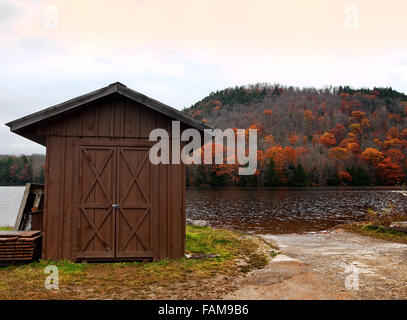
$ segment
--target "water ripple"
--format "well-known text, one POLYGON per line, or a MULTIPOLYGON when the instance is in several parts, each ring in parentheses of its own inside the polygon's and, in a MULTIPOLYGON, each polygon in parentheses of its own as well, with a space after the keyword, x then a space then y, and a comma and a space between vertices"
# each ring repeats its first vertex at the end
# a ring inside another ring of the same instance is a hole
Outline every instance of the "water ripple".
POLYGON ((200 189, 187 189, 187 216, 193 219, 201 219, 208 220, 213 226, 230 228, 259 233, 280 233, 305 232, 325 230, 346 222, 366 220, 367 216, 367 209, 372 209, 376 211, 381 211, 393 206, 395 210, 405 212, 407 198, 402 194, 389 189, 373 188, 344 189, 340 188, 298 189, 283 188, 270 190, 229 188, 213 189, 200 189))

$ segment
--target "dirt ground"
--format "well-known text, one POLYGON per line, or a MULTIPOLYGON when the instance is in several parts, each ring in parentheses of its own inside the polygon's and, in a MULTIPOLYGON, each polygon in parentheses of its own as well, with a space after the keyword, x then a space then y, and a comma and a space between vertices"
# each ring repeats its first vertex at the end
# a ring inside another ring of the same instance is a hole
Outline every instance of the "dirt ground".
POLYGON ((385 241, 346 232, 339 229, 334 231, 306 234, 270 235, 262 236, 265 240, 274 242, 280 249, 280 253, 264 268, 250 272, 244 277, 238 279, 234 282, 238 289, 223 298, 228 299, 407 299, 407 245, 403 244, 385 241))
POLYGON ((59 270, 59 290, 45 290, 44 283, 46 276, 44 269, 48 264, 56 262, 43 261, 27 264, 0 268, 0 299, 217 299, 407 299, 407 244, 386 241, 339 230, 307 234, 264 235, 260 237, 249 235, 236 234, 230 231, 211 229, 189 229, 188 236, 188 247, 190 252, 219 253, 223 256, 215 259, 189 260, 165 260, 160 262, 147 264, 125 263, 99 264, 81 264, 64 261, 56 263, 59 270))
POLYGON ((125 262, 107 263, 76 263, 64 260, 58 261, 41 260, 29 263, 15 264, 6 264, 0 267, 0 299, 99 299, 222 299, 226 294, 235 290, 234 279, 253 270, 262 268, 268 264, 268 251, 269 247, 261 238, 248 236, 228 230, 207 228, 196 226, 187 226, 186 241, 186 250, 189 255, 199 257, 192 259, 167 259, 150 263, 125 262), (48 290, 45 284, 49 273, 44 272, 49 265, 53 265, 57 270, 58 288, 48 290), (215 255, 211 258, 198 258, 209 255, 215 255))

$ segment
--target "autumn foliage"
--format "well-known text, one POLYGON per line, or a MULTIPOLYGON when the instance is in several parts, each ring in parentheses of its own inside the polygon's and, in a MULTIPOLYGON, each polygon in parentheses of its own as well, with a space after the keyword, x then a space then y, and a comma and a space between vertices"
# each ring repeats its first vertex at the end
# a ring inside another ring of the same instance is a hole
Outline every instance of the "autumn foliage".
POLYGON ((36 154, 35 155, 27 156, 26 155, 14 156, 0 155, 0 185, 23 185, 34 182, 37 183, 44 183, 45 156, 36 154))
POLYGON ((230 88, 213 93, 185 111, 198 120, 207 120, 210 124, 222 129, 231 128, 256 129, 258 137, 258 170, 254 177, 239 177, 236 173, 238 166, 221 166, 188 168, 189 180, 190 185, 210 184, 215 185, 276 185, 277 181, 279 185, 333 185, 398 184, 407 182, 407 96, 390 88, 356 89, 345 87, 323 89, 283 87, 277 85, 257 84, 244 87, 230 88), (210 177, 221 177, 225 180, 212 183, 210 177), (205 179, 206 183, 197 182, 205 179))
POLYGON ((383 157, 383 153, 378 150, 374 148, 366 148, 362 154, 361 155, 361 159, 362 159, 369 163, 373 165, 377 165, 382 159, 383 157))
POLYGON ((325 146, 329 147, 330 146, 334 146, 336 144, 336 140, 335 135, 329 132, 325 132, 320 138, 320 143, 324 145, 325 146))

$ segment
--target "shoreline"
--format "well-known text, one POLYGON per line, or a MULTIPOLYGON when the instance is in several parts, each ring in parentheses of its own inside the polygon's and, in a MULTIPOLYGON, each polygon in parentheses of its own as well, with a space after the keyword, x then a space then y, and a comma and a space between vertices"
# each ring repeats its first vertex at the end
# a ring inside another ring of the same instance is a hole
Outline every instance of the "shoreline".
POLYGON ((407 244, 399 243, 348 232, 341 228, 329 231, 306 234, 269 235, 264 237, 280 248, 279 253, 265 268, 253 271, 243 278, 236 279, 236 285, 239 289, 224 298, 229 299, 298 299, 303 300, 314 299, 319 300, 332 299, 336 300, 359 299, 407 299, 407 257, 405 253, 407 249, 407 244), (357 278, 357 287, 349 287, 349 270, 356 272, 351 275, 357 278))
POLYGON ((141 265, 136 263, 86 264, 80 263, 40 261, 24 265, 0 268, 0 275, 6 291, 0 292, 1 298, 40 299, 158 299, 164 298, 179 299, 342 299, 407 299, 407 293, 405 289, 407 282, 407 244, 399 243, 348 232, 342 227, 317 232, 282 234, 250 234, 228 230, 204 227, 188 227, 188 253, 220 254, 225 258, 166 260, 141 265), (63 289, 58 292, 46 292, 41 287, 43 280, 43 268, 50 263, 55 264, 60 268, 63 289), (346 287, 346 271, 349 267, 361 269, 358 290, 346 287), (142 279, 137 276, 140 272, 144 273, 142 279), (25 279, 18 279, 23 273, 25 279), (8 295, 7 290, 11 290, 12 294, 8 295), (144 283, 149 283, 148 290, 144 283), (234 251, 235 256, 229 256, 234 251), (171 279, 171 286, 167 281, 171 279), (26 286, 26 280, 30 285, 26 286))

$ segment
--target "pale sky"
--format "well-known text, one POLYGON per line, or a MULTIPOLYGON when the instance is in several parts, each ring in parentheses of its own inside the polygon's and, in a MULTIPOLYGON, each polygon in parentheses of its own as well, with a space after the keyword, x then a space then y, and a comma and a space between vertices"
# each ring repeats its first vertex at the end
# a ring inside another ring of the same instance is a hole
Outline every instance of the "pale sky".
POLYGON ((118 81, 131 88, 179 109, 189 106, 213 91, 231 86, 265 82, 304 87, 314 86, 349 85, 357 87, 390 86, 400 91, 407 93, 407 18, 407 1, 284 0, 253 0, 249 1, 229 0, 103 0, 65 0, 61 1, 19 0, 0 0, 0 153, 22 153, 45 152, 43 147, 11 133, 4 123, 118 81))

